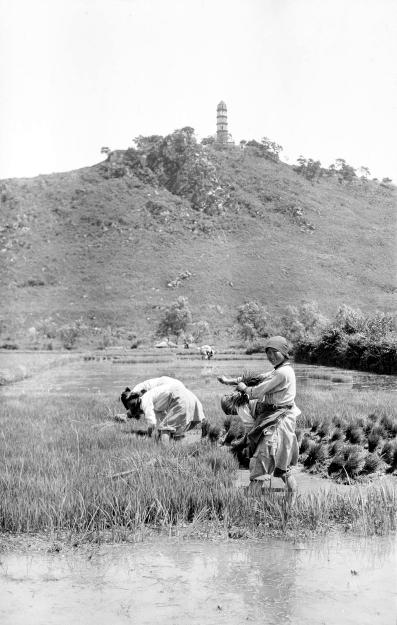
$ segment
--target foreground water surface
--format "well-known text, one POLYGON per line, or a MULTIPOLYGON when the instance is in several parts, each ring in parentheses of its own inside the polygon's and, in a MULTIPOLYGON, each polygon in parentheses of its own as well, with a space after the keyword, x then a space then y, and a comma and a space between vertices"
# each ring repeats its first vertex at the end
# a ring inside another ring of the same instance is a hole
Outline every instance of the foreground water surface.
POLYGON ((102 625, 132 623, 139 625, 158 623, 172 625, 227 623, 233 625, 244 623, 312 625, 396 625, 396 542, 394 538, 357 539, 344 537, 333 538, 304 543, 277 541, 187 542, 168 539, 133 545, 109 545, 71 553, 4 553, 0 555, 0 622, 4 625, 102 625))

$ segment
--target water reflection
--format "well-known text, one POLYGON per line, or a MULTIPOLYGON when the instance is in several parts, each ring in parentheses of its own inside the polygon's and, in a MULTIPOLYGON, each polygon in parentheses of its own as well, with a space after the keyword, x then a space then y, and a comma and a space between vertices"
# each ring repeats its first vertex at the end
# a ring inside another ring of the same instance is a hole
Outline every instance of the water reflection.
POLYGON ((396 547, 394 539, 375 538, 367 540, 340 537, 328 540, 304 543, 289 543, 282 541, 229 542, 225 543, 179 542, 175 540, 165 540, 133 546, 117 545, 62 556, 58 554, 33 555, 19 554, 3 555, 0 570, 0 592, 9 599, 6 603, 0 602, 0 619, 3 625, 50 623, 54 625, 66 623, 92 624, 133 622, 139 624, 160 622, 164 625, 229 623, 235 625, 245 622, 272 624, 286 623, 322 625, 394 623, 396 547))
MULTIPOLYGON (((51 369, 33 377, 7 387, 0 388, 2 394, 10 396, 29 393, 34 395, 103 393, 117 397, 121 389, 127 385, 132 386, 136 381, 161 375, 169 375, 180 379, 195 392, 203 393, 203 384, 206 391, 220 391, 216 376, 222 373, 230 375, 239 375, 244 369, 255 370, 270 370, 270 364, 262 359, 251 359, 246 362, 241 360, 235 361, 218 359, 207 363, 197 360, 178 359, 174 357, 170 361, 121 363, 107 360, 102 361, 74 362, 62 367, 51 369)), ((327 390, 334 388, 365 390, 371 389, 397 390, 397 378, 393 376, 384 376, 317 366, 296 364, 295 368, 298 385, 318 389, 327 390)))

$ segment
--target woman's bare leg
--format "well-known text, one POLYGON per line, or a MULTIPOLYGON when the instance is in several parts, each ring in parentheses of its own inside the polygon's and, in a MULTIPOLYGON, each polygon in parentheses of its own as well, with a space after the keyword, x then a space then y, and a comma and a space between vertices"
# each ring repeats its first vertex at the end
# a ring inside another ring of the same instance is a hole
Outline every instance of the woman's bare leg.
POLYGON ((295 479, 291 474, 286 474, 288 475, 283 475, 281 478, 286 485, 287 489, 287 495, 288 499, 291 504, 294 504, 296 499, 297 493, 297 483, 295 479))

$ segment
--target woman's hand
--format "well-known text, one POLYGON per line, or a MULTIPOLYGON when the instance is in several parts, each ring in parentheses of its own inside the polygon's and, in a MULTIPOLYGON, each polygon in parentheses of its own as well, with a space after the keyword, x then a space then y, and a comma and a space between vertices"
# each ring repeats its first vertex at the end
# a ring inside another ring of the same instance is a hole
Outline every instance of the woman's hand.
POLYGON ((242 382, 239 382, 236 387, 236 390, 241 392, 245 392, 248 387, 247 386, 247 385, 242 382))
POLYGON ((227 384, 227 378, 223 375, 219 376, 217 376, 217 380, 221 383, 223 384, 227 384))

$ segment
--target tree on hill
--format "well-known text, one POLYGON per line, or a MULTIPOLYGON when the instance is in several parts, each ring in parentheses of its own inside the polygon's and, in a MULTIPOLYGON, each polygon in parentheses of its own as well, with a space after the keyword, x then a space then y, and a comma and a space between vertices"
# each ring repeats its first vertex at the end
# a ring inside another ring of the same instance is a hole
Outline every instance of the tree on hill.
MULTIPOLYGON (((149 137, 139 136, 134 140, 140 155, 144 155, 146 159, 146 165, 155 175, 159 184, 163 186, 172 193, 188 199, 194 209, 211 215, 221 213, 229 200, 229 196, 220 179, 215 165, 202 146, 197 143, 194 128, 186 126, 164 137, 156 135, 149 137)), ((138 170, 136 175, 140 175, 138 170)))
POLYGON ((253 139, 248 141, 244 140, 240 141, 240 146, 244 147, 253 148, 254 155, 278 162, 279 160, 279 153, 283 150, 282 146, 272 141, 266 137, 262 137, 261 143, 253 139))
POLYGON ((318 182, 324 171, 319 160, 315 161, 316 160, 310 158, 308 159, 304 158, 301 154, 297 160, 297 165, 294 165, 293 168, 296 172, 304 176, 308 180, 312 182, 316 181, 318 182))
POLYGON ((269 315, 265 307, 261 304, 255 301, 249 301, 238 307, 237 313, 238 333, 245 340, 254 340, 258 338, 265 338, 269 336, 271 330, 269 326, 269 315))
POLYGON ((160 320, 156 334, 161 337, 172 335, 174 335, 177 339, 183 334, 187 332, 188 328, 192 321, 192 314, 189 307, 188 298, 180 296, 165 311, 161 319, 160 320))
POLYGON ((346 182, 352 182, 356 176, 356 170, 343 159, 338 157, 335 162, 335 170, 338 177, 338 181, 341 183, 346 182))

